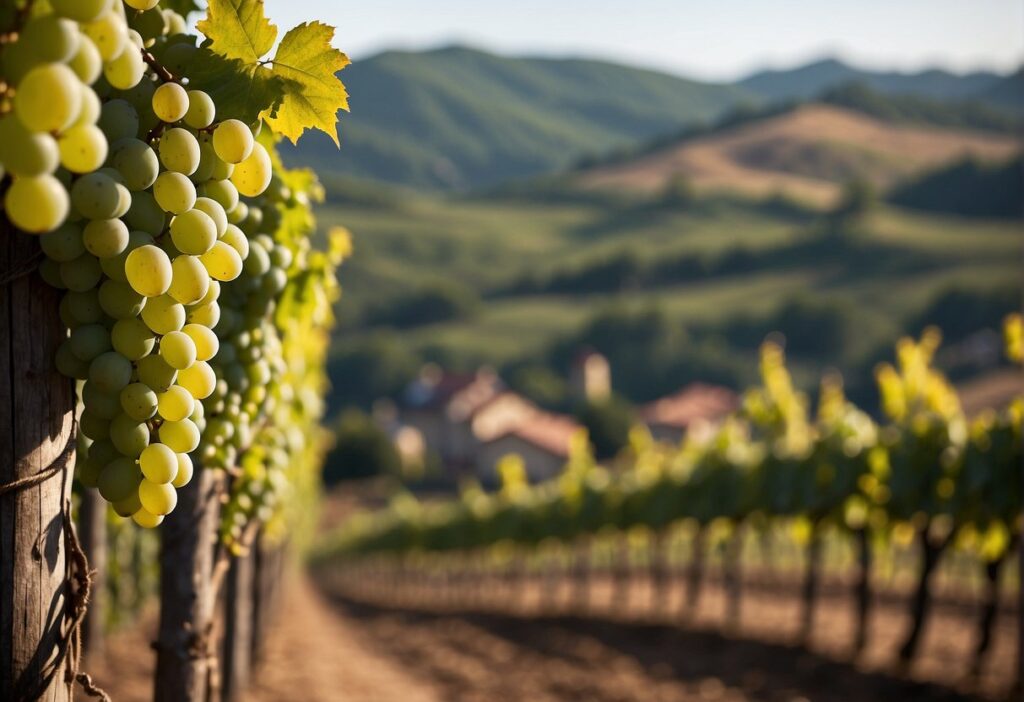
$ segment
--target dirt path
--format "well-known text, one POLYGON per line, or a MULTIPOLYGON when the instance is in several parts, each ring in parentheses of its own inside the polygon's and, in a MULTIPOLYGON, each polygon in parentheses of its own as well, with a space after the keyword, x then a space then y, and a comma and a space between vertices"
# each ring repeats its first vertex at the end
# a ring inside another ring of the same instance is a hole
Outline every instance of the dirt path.
MULTIPOLYGON (((358 626, 354 626, 303 576, 290 581, 280 614, 267 644, 263 661, 257 665, 254 685, 242 697, 242 702, 434 702, 439 701, 432 688, 407 674, 403 661, 374 653, 373 643, 358 626)), ((153 657, 149 647, 154 619, 151 615, 142 625, 119 632, 109 638, 107 655, 103 661, 88 665, 88 670, 116 702, 146 702, 152 698, 153 657)))

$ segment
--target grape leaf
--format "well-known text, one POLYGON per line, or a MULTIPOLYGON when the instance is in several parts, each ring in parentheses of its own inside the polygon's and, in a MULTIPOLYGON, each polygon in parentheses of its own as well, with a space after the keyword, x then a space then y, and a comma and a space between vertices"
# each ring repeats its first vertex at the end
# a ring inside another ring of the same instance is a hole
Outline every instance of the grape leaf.
POLYGON ((302 24, 292 29, 284 36, 272 62, 274 75, 283 78, 286 83, 283 99, 278 107, 263 114, 270 127, 295 143, 307 128, 319 129, 329 135, 336 145, 340 145, 337 134, 337 111, 348 108, 347 91, 335 74, 350 63, 348 56, 330 46, 335 29, 318 22, 302 24))
POLYGON ((246 63, 238 59, 226 58, 204 47, 197 51, 190 66, 190 88, 202 90, 209 94, 216 104, 218 119, 235 118, 250 124, 255 122, 263 112, 273 113, 280 104, 282 95, 286 87, 286 81, 262 65, 246 63))
POLYGON ((277 36, 277 27, 269 22, 264 14, 263 0, 209 0, 206 18, 198 22, 196 26, 210 41, 209 47, 216 53, 228 58, 240 60, 248 64, 256 64, 271 48, 277 36))

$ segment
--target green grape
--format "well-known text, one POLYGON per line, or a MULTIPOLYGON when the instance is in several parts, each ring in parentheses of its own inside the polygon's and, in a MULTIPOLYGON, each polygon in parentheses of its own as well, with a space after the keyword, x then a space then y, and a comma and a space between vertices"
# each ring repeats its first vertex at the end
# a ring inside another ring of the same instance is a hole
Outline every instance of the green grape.
POLYGON ((109 502, 114 502, 125 499, 138 490, 138 486, 142 479, 141 472, 134 460, 126 457, 121 457, 114 460, 102 469, 98 482, 98 488, 102 497, 109 502))
POLYGON ((153 483, 160 484, 169 484, 176 477, 179 467, 177 454, 165 445, 160 443, 152 443, 140 454, 139 464, 144 477, 153 483))
POLYGON ((180 252, 192 255, 201 255, 211 250, 217 240, 216 225, 211 217, 199 209, 191 209, 175 217, 171 222, 170 229, 172 241, 180 252))
POLYGON ((131 206, 124 219, 133 230, 141 230, 141 232, 162 232, 165 224, 166 214, 160 207, 151 193, 143 191, 133 193, 131 206))
POLYGON ((212 393, 216 385, 216 376, 207 362, 197 361, 188 368, 179 372, 177 380, 178 384, 190 392, 195 399, 200 400, 204 399, 212 393))
POLYGON ((153 238, 144 231, 132 230, 129 234, 128 243, 124 250, 115 256, 100 260, 101 270, 112 280, 127 282, 127 276, 125 270, 126 261, 131 252, 143 245, 153 245, 153 238))
POLYGON ((60 263, 60 278, 66 288, 76 291, 85 291, 97 287, 102 277, 102 271, 96 258, 88 252, 71 261, 60 263))
POLYGON ((30 131, 43 132, 59 132, 71 125, 79 113, 81 102, 80 82, 74 72, 63 64, 50 63, 40 65, 30 70, 21 81, 13 100, 14 111, 25 127, 30 131))
POLYGON ((134 9, 142 11, 150 10, 158 5, 159 0, 124 0, 125 4, 134 9))
POLYGON ((214 122, 216 111, 215 104, 207 93, 197 90, 188 90, 189 106, 184 118, 185 123, 189 126, 195 129, 204 129, 210 126, 214 122))
POLYGON ((183 16, 170 9, 166 9, 164 12, 168 22, 168 35, 184 34, 187 29, 187 24, 183 16))
POLYGON ((176 422, 166 421, 159 428, 159 440, 177 453, 190 453, 197 448, 200 438, 199 431, 195 424, 189 419, 185 419, 176 422))
MULTIPOLYGON (((183 41, 169 45, 163 54, 163 61, 165 66, 175 75, 187 74, 192 61, 197 52, 197 48, 193 44, 183 41)), ((186 37, 190 42, 195 40, 192 38, 186 37)))
POLYGON ((63 297, 63 302, 67 303, 69 311, 74 319, 80 324, 90 324, 99 323, 103 317, 103 311, 100 304, 98 292, 93 290, 81 292, 71 291, 63 297))
MULTIPOLYGON (((98 416, 105 419, 112 419, 122 412, 121 404, 118 396, 100 392, 91 383, 87 382, 83 384, 82 393, 82 403, 98 416)), ((95 453, 90 449, 90 455, 95 453)))
POLYGON ((139 83, 145 72, 146 66, 141 53, 137 48, 129 44, 119 55, 105 64, 103 70, 104 76, 113 88, 124 90, 130 89, 139 83))
POLYGON ((167 333, 160 341, 160 354, 170 366, 180 371, 189 368, 196 360, 196 351, 195 344, 189 336, 179 331, 167 333))
POLYGON ((26 44, 39 61, 64 63, 71 59, 79 49, 80 35, 77 25, 73 21, 50 14, 38 16, 27 22, 20 33, 19 40, 26 44))
POLYGON ((153 94, 152 101, 152 110, 160 120, 167 123, 173 123, 183 119, 189 107, 189 101, 187 93, 183 87, 176 83, 164 83, 157 88, 153 94))
POLYGON ((252 132, 246 124, 236 119, 229 119, 223 121, 218 125, 213 134, 213 144, 217 156, 226 163, 237 164, 245 160, 252 151, 254 142, 252 132))
POLYGON ((137 362, 139 380, 159 394, 167 392, 173 385, 177 377, 177 371, 169 366, 159 355, 148 355, 137 362))
POLYGON ((85 173, 93 171, 101 167, 106 159, 108 148, 106 138, 99 128, 90 124, 85 124, 72 127, 63 133, 58 141, 61 165, 74 173, 85 173))
POLYGON ((6 45, 0 59, 5 77, 9 84, 17 85, 31 69, 37 66, 40 62, 26 42, 15 42, 6 45))
POLYGON ((232 211, 228 219, 229 223, 240 226, 244 221, 248 219, 249 213, 249 206, 244 202, 240 201, 236 207, 232 211))
POLYGON ((99 258, 108 258, 118 255, 127 248, 129 241, 129 232, 126 225, 119 219, 97 219, 87 223, 82 232, 82 240, 87 251, 99 258))
POLYGON ((111 163, 124 179, 126 187, 133 191, 139 191, 148 189, 155 183, 160 171, 160 165, 156 154, 150 146, 142 141, 132 137, 123 139, 115 143, 112 150, 111 163))
POLYGON ((69 205, 67 192, 58 180, 50 174, 30 177, 19 177, 10 185, 4 198, 4 204, 9 220, 18 228, 26 232, 36 234, 51 231, 61 225, 68 215, 69 205))
POLYGON ((121 392, 119 397, 122 408, 126 415, 136 421, 143 422, 153 417, 157 410, 157 394, 143 383, 137 382, 128 385, 121 392))
POLYGON ((137 420, 126 414, 120 414, 110 422, 110 438, 119 452, 130 458, 137 458, 149 444, 150 438, 150 430, 145 422, 137 420))
MULTIPOLYGON (((142 12, 129 19, 129 25, 138 32, 143 39, 147 41, 156 39, 164 34, 166 30, 166 21, 162 13, 157 7, 142 12)), ((177 74, 182 72, 181 71, 171 71, 177 74)), ((164 63, 166 67, 166 59, 164 63)))
POLYGON ((194 306, 187 311, 186 321, 211 328, 215 327, 220 319, 221 315, 221 311, 218 304, 215 300, 214 302, 194 306))
POLYGON ((190 132, 181 128, 172 128, 165 131, 159 142, 159 153, 160 161, 167 170, 177 172, 187 176, 193 174, 198 167, 200 158, 200 149, 198 141, 190 132))
POLYGON ((182 453, 177 453, 178 466, 178 470, 174 479, 171 484, 176 488, 182 488, 190 482, 193 476, 194 468, 191 459, 188 454, 182 453))
POLYGON ((135 87, 122 92, 121 96, 132 105, 138 115, 140 132, 147 132, 161 122, 152 110, 152 98, 158 85, 151 78, 145 77, 135 87))
POLYGON ((130 382, 132 371, 132 364, 126 357, 115 351, 109 351, 99 355, 90 363, 89 372, 89 381, 93 383, 99 391, 109 394, 116 394, 130 382))
POLYGON ((251 154, 245 159, 236 165, 230 179, 240 194, 249 197, 256 197, 263 193, 269 185, 272 173, 272 165, 269 155, 264 147, 258 143, 254 143, 251 154))
POLYGON ((106 173, 100 172, 85 174, 76 180, 71 189, 71 202, 78 213, 88 219, 108 219, 116 217, 121 204, 121 196, 118 190, 118 183, 106 173))
POLYGON ((192 174, 191 178, 194 182, 201 183, 211 180, 214 169, 214 162, 218 160, 215 155, 211 144, 204 138, 207 135, 201 135, 200 142, 200 158, 196 171, 192 174))
POLYGON ((79 419, 79 427, 82 434, 91 439, 97 441, 109 439, 111 420, 100 417, 87 407, 83 411, 79 419))
MULTIPOLYGON (((127 33, 129 44, 140 50, 140 55, 142 50, 146 49, 146 42, 139 32, 129 26, 127 33)), ((133 84, 129 87, 135 86, 133 84)))
POLYGON ((131 517, 142 509, 137 491, 122 499, 123 500, 114 501, 111 505, 115 513, 119 516, 125 518, 131 517))
POLYGON ((114 12, 110 11, 102 14, 94 20, 83 24, 81 28, 83 33, 93 41, 104 61, 109 62, 116 58, 125 50, 128 43, 127 34, 127 27, 125 21, 114 12))
POLYGON ((132 519, 139 527, 149 529, 155 528, 163 522, 164 515, 153 515, 143 508, 139 508, 131 516, 132 519))
POLYGON ((116 449, 108 439, 93 441, 89 447, 87 459, 81 467, 81 472, 76 464, 76 474, 85 486, 94 488, 97 486, 100 474, 105 466, 120 457, 116 449))
POLYGON ((163 295, 170 286, 172 278, 172 266, 167 254, 161 249, 148 243, 135 249, 127 257, 125 263, 125 272, 129 283, 136 292, 150 298, 163 295))
POLYGON ((132 104, 123 99, 114 99, 102 104, 98 125, 105 135, 110 143, 115 145, 123 139, 134 139, 139 131, 139 116, 132 104))
POLYGON ((124 318, 117 321, 111 329, 111 340, 114 350, 132 361, 140 361, 140 379, 141 377, 141 363, 152 351, 155 345, 155 337, 151 330, 141 321, 136 318, 124 318))
POLYGON ((139 486, 139 497, 144 510, 149 513, 161 516, 168 514, 173 510, 177 502, 177 493, 173 485, 157 483, 144 479, 139 486))
POLYGON ((102 110, 100 97, 97 94, 89 85, 81 84, 80 88, 81 104, 79 114, 72 126, 96 125, 102 110))
POLYGON ((195 187, 187 177, 179 173, 171 172, 165 172, 160 174, 153 186, 153 192, 157 202, 164 211, 179 215, 191 209, 194 205, 196 198, 195 187))
POLYGON ((99 77, 102 71, 102 58, 94 43, 86 37, 82 37, 79 43, 77 51, 67 64, 83 84, 92 85, 99 77))
POLYGON ((114 280, 106 280, 100 286, 98 293, 98 303, 101 311, 116 320, 124 320, 137 317, 141 312, 146 302, 147 298, 137 293, 125 282, 114 280))
POLYGON ((76 328, 71 332, 68 343, 72 352, 77 357, 83 361, 90 362, 102 354, 112 349, 110 334, 106 328, 99 324, 86 324, 76 328))
POLYGON ((170 421, 180 421, 191 416, 197 403, 190 393, 181 386, 175 385, 158 395, 158 412, 163 419, 170 421))
POLYGON ((264 275, 270 268, 270 258, 265 248, 258 243, 250 248, 249 256, 244 260, 244 269, 250 276, 257 277, 264 275))
POLYGON ((191 338, 196 350, 196 360, 203 361, 207 361, 213 358, 217 353, 219 349, 219 341, 217 336, 213 330, 198 324, 185 324, 182 331, 191 338))
POLYGON ((222 241, 217 241, 209 251, 202 255, 200 259, 212 278, 221 281, 227 281, 234 280, 241 273, 243 262, 236 250, 222 241))
POLYGON ((203 212, 209 216, 213 221, 215 225, 216 237, 221 238, 224 234, 228 225, 227 216, 222 206, 217 202, 209 198, 203 197, 198 197, 193 208, 203 212))
POLYGON ((55 365, 58 371, 66 377, 82 380, 87 378, 89 369, 88 364, 75 356, 71 350, 68 342, 65 342, 58 347, 55 357, 55 365))
POLYGON ((7 116, 0 120, 0 161, 11 174, 17 176, 38 176, 50 174, 57 168, 60 158, 57 142, 47 133, 32 132, 26 129, 16 116, 7 116))
MULTIPOLYGON (((235 168, 234 164, 228 163, 218 158, 215 151, 214 152, 211 168, 211 172, 209 180, 228 180, 232 174, 235 168)), ((212 150, 212 137, 210 144, 212 150)))
POLYGON ((158 334, 163 335, 174 331, 178 331, 184 326, 186 319, 185 307, 166 294, 155 297, 149 298, 141 314, 143 320, 149 328, 158 334))
POLYGON ((221 288, 220 282, 211 278, 209 289, 207 293, 196 305, 206 305, 215 302, 219 299, 221 288))
POLYGON ((44 233, 40 236, 40 245, 46 256, 55 261, 62 262, 70 261, 85 253, 81 230, 76 224, 66 223, 51 231, 44 233))
POLYGON ((80 22, 88 22, 97 19, 110 5, 109 0, 50 0, 50 4, 58 15, 80 22))
POLYGON ((183 254, 176 257, 172 263, 172 283, 167 293, 177 301, 186 305, 196 304, 207 294, 210 282, 209 275, 198 257, 183 254))
POLYGON ((202 186, 202 195, 210 198, 222 205, 226 212, 230 213, 239 203, 239 197, 237 189, 230 180, 210 180, 202 186))
POLYGON ((293 260, 293 255, 290 249, 284 246, 275 244, 270 251, 271 264, 275 267, 286 270, 290 267, 293 260))

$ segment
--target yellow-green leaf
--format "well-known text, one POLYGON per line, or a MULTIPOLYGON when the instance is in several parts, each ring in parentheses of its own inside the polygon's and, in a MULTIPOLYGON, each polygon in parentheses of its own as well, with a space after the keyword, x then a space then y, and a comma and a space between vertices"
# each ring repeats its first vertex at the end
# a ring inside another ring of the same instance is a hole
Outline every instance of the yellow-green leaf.
POLYGON ((350 63, 346 55, 331 46, 334 29, 317 21, 296 26, 284 36, 273 60, 273 73, 287 81, 283 99, 275 110, 263 114, 272 129, 295 143, 307 127, 324 131, 339 145, 336 127, 338 110, 348 109, 347 93, 343 84, 335 74, 350 63))
POLYGON ((255 64, 269 51, 277 37, 277 27, 269 22, 264 14, 264 0, 209 0, 206 18, 197 23, 197 29, 211 41, 209 48, 216 53, 228 58, 237 59, 249 64, 255 64))
POLYGON ((226 58, 203 47, 197 51, 190 65, 190 87, 205 91, 214 99, 219 119, 236 118, 248 123, 254 123, 264 111, 271 112, 279 105, 286 86, 284 79, 274 75, 270 69, 258 64, 248 64, 236 59, 226 58))

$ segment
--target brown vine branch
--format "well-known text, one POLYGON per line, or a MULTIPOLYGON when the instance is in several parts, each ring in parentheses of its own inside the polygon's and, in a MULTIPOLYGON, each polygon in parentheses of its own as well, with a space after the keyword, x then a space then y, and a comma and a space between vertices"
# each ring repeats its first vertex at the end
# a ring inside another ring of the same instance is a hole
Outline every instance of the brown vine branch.
POLYGON ((147 50, 141 48, 142 57, 144 61, 154 72, 161 81, 165 83, 172 82, 181 82, 147 50))

